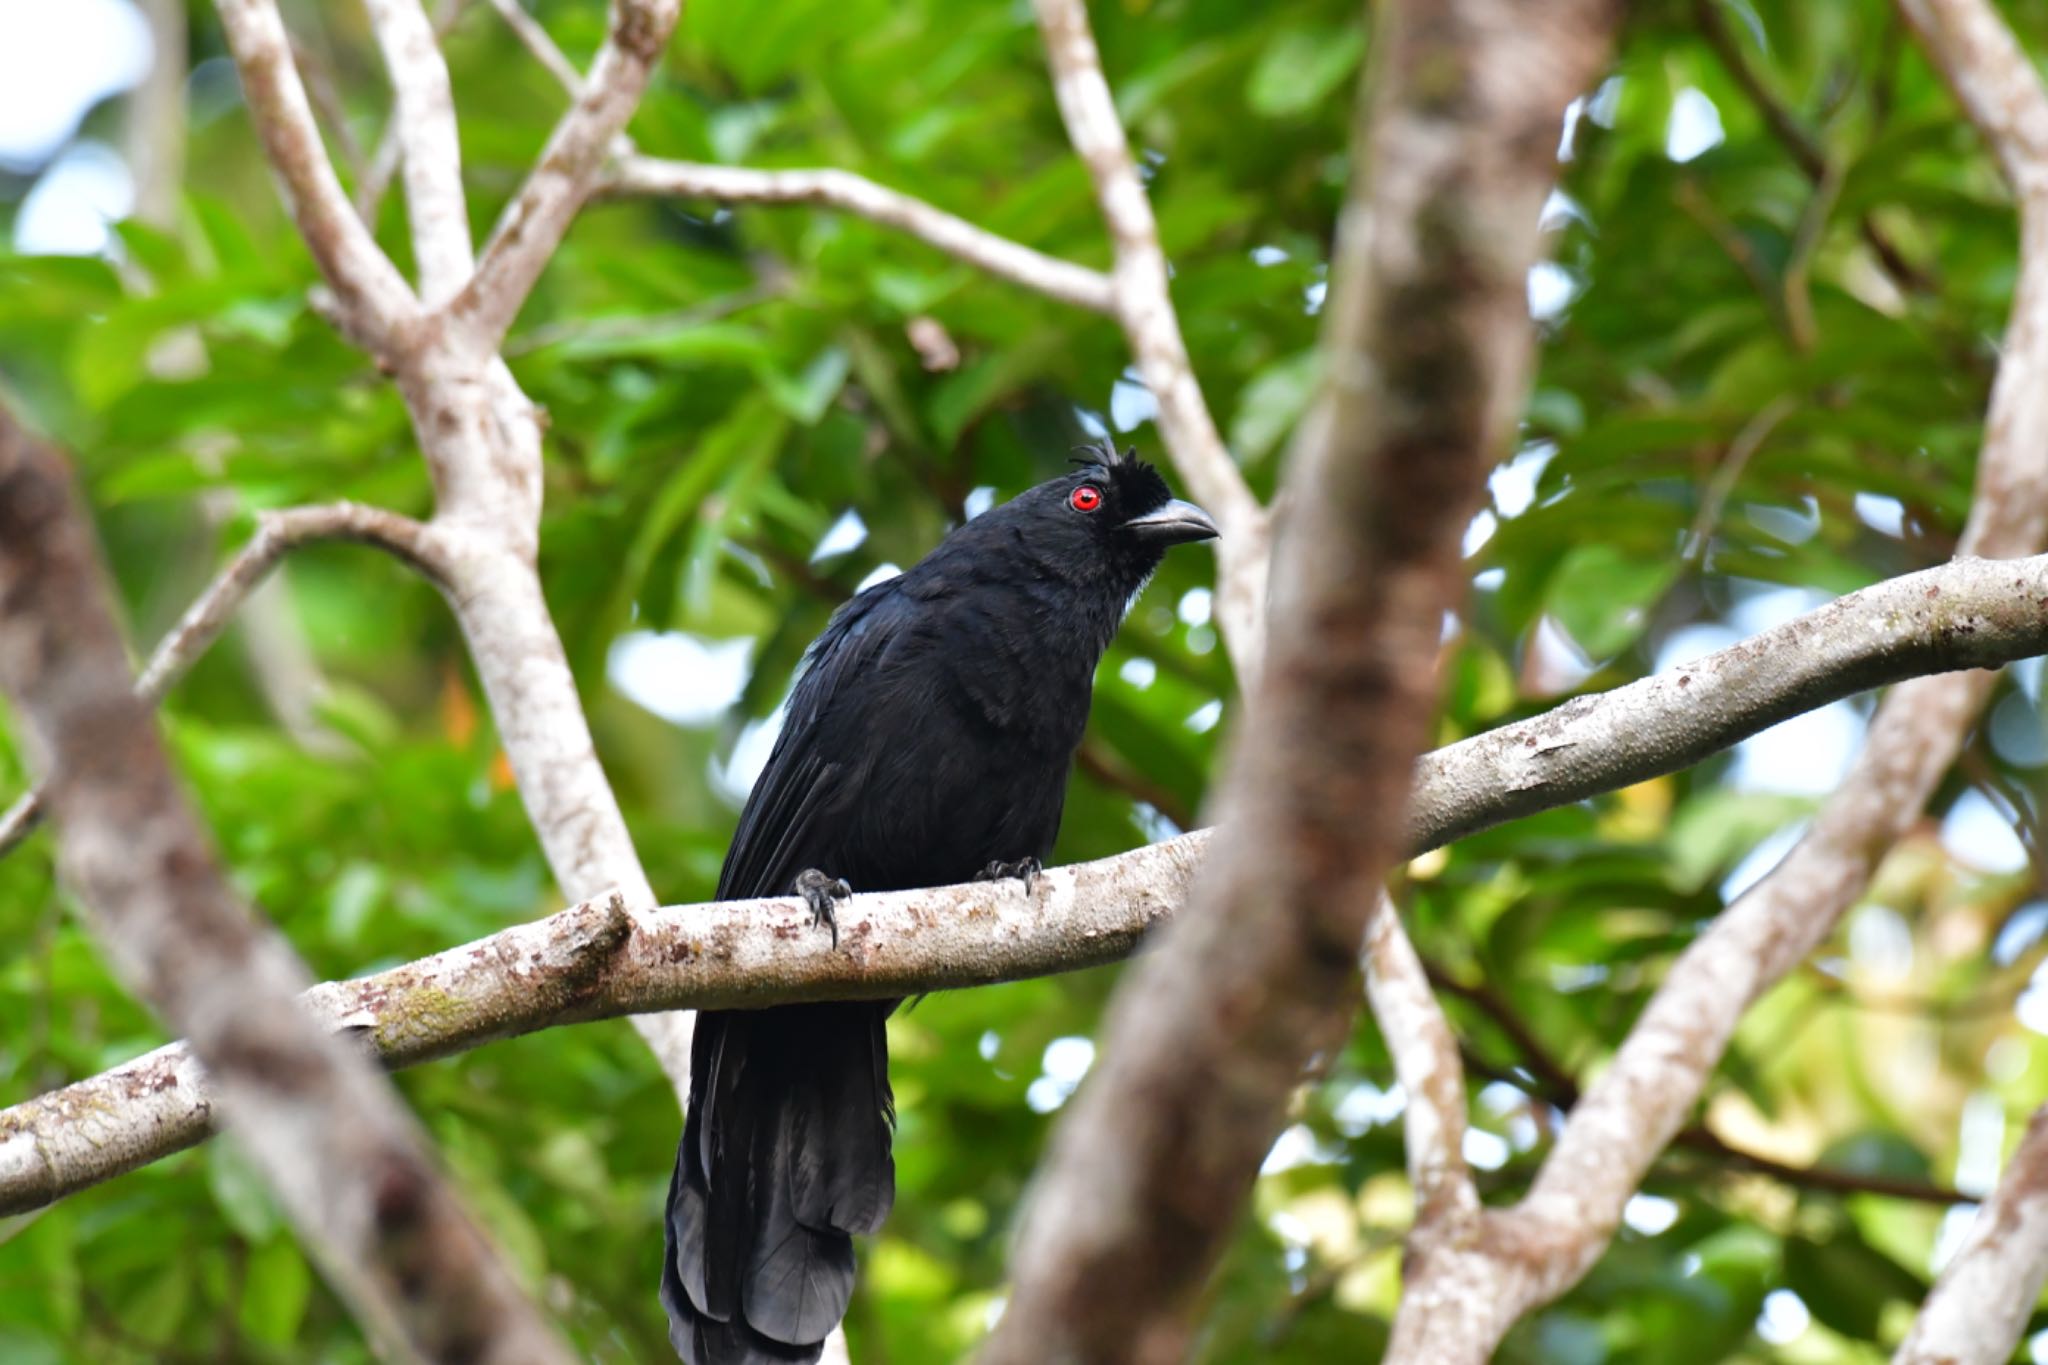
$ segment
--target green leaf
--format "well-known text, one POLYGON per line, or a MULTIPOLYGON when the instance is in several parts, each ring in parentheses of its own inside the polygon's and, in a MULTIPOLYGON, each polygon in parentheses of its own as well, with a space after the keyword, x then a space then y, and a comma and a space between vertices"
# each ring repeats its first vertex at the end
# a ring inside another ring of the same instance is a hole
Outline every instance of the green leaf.
POLYGON ((1852 1339, 1875 1340, 1886 1303, 1897 1300, 1918 1304, 1928 1291, 1926 1283, 1868 1244, 1846 1223, 1832 1235, 1817 1239, 1790 1237, 1784 1244, 1785 1284, 1797 1293, 1820 1322, 1852 1339))
POLYGON ((1230 424, 1230 445, 1239 459, 1250 464, 1272 453, 1306 411, 1320 382, 1321 367, 1318 352, 1309 349, 1274 362, 1261 369, 1244 389, 1230 424))
POLYGON ((1330 98, 1359 62, 1364 50, 1363 24, 1351 23, 1333 27, 1290 27, 1276 34, 1259 57, 1246 88, 1246 100, 1254 112, 1268 118, 1290 118, 1303 114, 1330 98))
POLYGON ((766 391, 785 415, 804 426, 815 425, 833 401, 846 380, 851 360, 846 349, 835 345, 822 350, 794 377, 771 365, 763 367, 760 372, 766 391))
POLYGON ((297 1339, 313 1285, 310 1268, 296 1244, 289 1237, 278 1237, 253 1248, 249 1254, 236 1318, 243 1332, 256 1341, 273 1347, 288 1347, 297 1339))
POLYGON ((1612 657, 1633 642, 1648 622, 1649 610, 1676 577, 1679 562, 1668 553, 1656 559, 1637 558, 1610 544, 1597 543, 1577 546, 1568 553, 1550 581, 1546 609, 1588 656, 1596 660, 1612 657))
POLYGON ((205 1158, 207 1182, 214 1203, 229 1226, 244 1239, 253 1243, 266 1242, 282 1228, 282 1217, 269 1190, 254 1168, 231 1141, 217 1141, 206 1145, 205 1158))

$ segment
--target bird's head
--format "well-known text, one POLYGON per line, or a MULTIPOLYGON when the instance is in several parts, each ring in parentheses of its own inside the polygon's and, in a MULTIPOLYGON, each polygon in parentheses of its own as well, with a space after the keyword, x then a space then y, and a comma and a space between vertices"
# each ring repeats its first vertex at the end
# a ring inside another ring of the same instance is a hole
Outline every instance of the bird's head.
POLYGON ((1135 593, 1155 570, 1167 549, 1176 544, 1212 539, 1220 533, 1203 509, 1173 496, 1163 476, 1129 449, 1120 455, 1107 442, 1083 447, 1074 471, 1035 486, 980 519, 1012 528, 1033 551, 1050 555, 1071 569, 1089 571, 1124 598, 1135 593))

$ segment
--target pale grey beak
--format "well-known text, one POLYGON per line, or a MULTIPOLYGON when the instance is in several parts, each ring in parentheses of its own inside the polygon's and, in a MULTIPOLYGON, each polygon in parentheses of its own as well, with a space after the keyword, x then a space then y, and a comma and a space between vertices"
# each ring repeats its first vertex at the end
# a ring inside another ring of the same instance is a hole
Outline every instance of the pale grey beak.
POLYGON ((1213 539, 1220 535, 1217 526, 1203 509, 1187 501, 1175 499, 1155 511, 1125 522, 1123 527, 1149 543, 1167 545, 1213 539))

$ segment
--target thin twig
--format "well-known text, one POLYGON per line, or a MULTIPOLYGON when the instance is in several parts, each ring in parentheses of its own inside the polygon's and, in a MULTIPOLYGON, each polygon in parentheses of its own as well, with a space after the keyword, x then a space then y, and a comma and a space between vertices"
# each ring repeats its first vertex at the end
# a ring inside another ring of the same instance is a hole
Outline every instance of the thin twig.
POLYGON ((614 135, 625 129, 680 13, 680 0, 614 0, 612 26, 582 90, 555 128, 533 171, 501 216, 481 254, 473 277, 447 306, 447 317, 466 334, 461 342, 473 355, 493 354, 574 217, 591 192, 614 135))
MULTIPOLYGON (((155 649, 134 686, 137 697, 154 705, 219 637, 239 607, 291 549, 316 541, 347 540, 383 548, 438 584, 447 581, 442 552, 426 526, 403 515, 353 502, 270 511, 260 514, 256 533, 218 574, 155 649)), ((44 812, 40 787, 22 796, 0 816, 0 857, 9 851, 38 826, 44 812)))
POLYGON ((355 213, 328 159, 306 95, 292 61, 290 43, 274 0, 218 0, 217 6, 241 78, 244 97, 271 164, 284 186, 288 207, 323 276, 339 301, 352 338, 374 355, 388 359, 399 343, 399 334, 420 315, 416 298, 355 213))
MULTIPOLYGON (((1693 11, 1702 33, 1725 68, 1757 108, 1766 125, 1807 178, 1818 185, 1827 174, 1828 159, 1822 147, 1787 104, 1768 85, 1759 71, 1751 64, 1721 10, 1721 0, 1694 0, 1693 11)), ((1936 283, 1928 273, 1911 263, 1870 213, 1859 218, 1858 228, 1888 276, 1902 289, 1923 294, 1932 292, 1936 283)))
POLYGON ((760 170, 630 156, 617 163, 601 180, 600 192, 610 196, 653 195, 746 204, 816 204, 836 208, 897 229, 993 275, 1058 300, 1099 313, 1114 314, 1117 308, 1111 278, 1102 272, 1059 259, 987 231, 930 204, 882 186, 863 177, 840 170, 760 170))
MULTIPOLYGON (((1790 1185, 1846 1193, 1866 1193, 1919 1202, 1951 1205, 1970 1201, 1970 1196, 1933 1182, 1782 1162, 1731 1144, 1702 1124, 1692 1124, 1679 1132, 1672 1144, 1714 1157, 1722 1164, 1765 1175, 1790 1185)), ((1512 1005, 1487 982, 1467 983, 1432 962, 1426 968, 1431 985, 1476 1005, 1513 1043, 1521 1070, 1534 1081, 1536 1099, 1566 1114, 1579 1102, 1581 1091, 1575 1078, 1512 1005)), ((1529 1092, 1531 1082, 1514 1071, 1481 1061, 1469 1048, 1460 1047, 1460 1056, 1476 1071, 1529 1092)))
POLYGON ((1728 446, 1724 458, 1718 463, 1703 495, 1685 545, 1680 554, 1681 560, 1695 567, 1704 563, 1707 549, 1720 522, 1727 500, 1739 482, 1749 462, 1781 423, 1798 409, 1798 400, 1790 394, 1781 394, 1747 421, 1728 446))
POLYGON ((573 98, 580 97, 584 90, 583 75, 567 58, 541 25, 524 9, 519 0, 491 0, 492 5, 517 38, 573 98))

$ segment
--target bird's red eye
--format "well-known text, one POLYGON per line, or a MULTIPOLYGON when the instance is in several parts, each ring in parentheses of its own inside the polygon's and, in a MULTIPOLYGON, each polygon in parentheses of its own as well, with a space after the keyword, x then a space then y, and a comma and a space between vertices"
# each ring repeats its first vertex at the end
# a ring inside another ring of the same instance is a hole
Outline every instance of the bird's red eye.
POLYGON ((1075 488, 1069 498, 1070 505, 1074 510, 1082 512, 1091 512, 1099 508, 1103 500, 1102 491, 1095 486, 1084 484, 1075 488))

